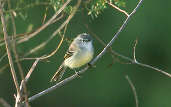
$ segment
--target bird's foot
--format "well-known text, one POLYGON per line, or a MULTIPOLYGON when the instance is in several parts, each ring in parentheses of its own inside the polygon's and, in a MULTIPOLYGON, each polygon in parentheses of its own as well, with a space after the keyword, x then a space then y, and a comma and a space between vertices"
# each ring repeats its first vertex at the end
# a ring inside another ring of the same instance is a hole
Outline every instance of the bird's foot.
POLYGON ((75 70, 75 74, 80 78, 81 78, 80 74, 78 74, 80 73, 75 70))

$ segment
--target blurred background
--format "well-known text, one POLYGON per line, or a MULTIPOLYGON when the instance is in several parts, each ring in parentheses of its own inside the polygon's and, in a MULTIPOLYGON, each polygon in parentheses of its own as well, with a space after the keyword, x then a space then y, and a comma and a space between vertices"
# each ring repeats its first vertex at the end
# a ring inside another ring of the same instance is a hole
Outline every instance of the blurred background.
MULTIPOLYGON (((148 68, 139 66, 135 64, 128 64, 129 61, 113 55, 108 51, 105 55, 96 62, 96 67, 87 70, 81 77, 74 80, 68 84, 59 88, 52 92, 37 99, 29 104, 33 107, 41 106, 40 107, 54 106, 71 107, 135 107, 135 99, 131 88, 125 77, 127 74, 135 86, 137 92, 139 103, 139 107, 171 107, 171 78, 156 71, 148 68)), ((165 71, 171 73, 171 49, 168 47, 171 46, 171 32, 170 28, 171 24, 171 14, 169 14, 169 10, 171 10, 171 1, 151 0, 144 0, 143 4, 129 22, 127 26, 112 45, 113 50, 114 50, 122 55, 133 58, 133 49, 136 39, 138 42, 136 49, 136 57, 138 61, 156 67, 165 71)), ((120 27, 125 19, 125 15, 117 10, 109 6, 102 11, 98 16, 93 18, 88 13, 84 6, 85 1, 84 1, 75 15, 68 25, 65 35, 65 40, 55 55, 45 60, 39 62, 30 79, 27 84, 28 94, 29 97, 41 91, 42 91, 55 84, 49 82, 51 78, 63 60, 63 57, 69 45, 70 41, 79 34, 85 32, 95 35, 102 39, 106 43, 108 43, 120 27)), ((17 15, 15 18, 17 34, 21 34, 35 30, 42 25, 42 21, 45 15, 47 16, 45 22, 52 17, 55 12, 53 7, 45 5, 36 5, 22 10, 16 11, 17 15)), ((11 75, 10 68, 6 65, 9 63, 6 55, 0 63, 0 97, 7 101, 12 107, 15 103, 14 94, 16 91, 11 75), (4 70, 4 66, 7 66, 4 70)), ((17 45, 17 53, 22 57, 39 44, 47 40, 66 18, 64 18, 51 25, 27 42, 17 45)), ((47 55, 54 50, 55 50, 61 39, 60 35, 56 35, 47 45, 26 57, 39 57, 42 55, 47 55)), ((138 1, 137 0, 125 1, 125 7, 121 8, 130 13, 134 9, 138 1)), ((25 75, 26 74, 35 60, 25 60, 20 62, 21 64, 25 75)), ((104 47, 94 38, 95 56, 99 54, 104 47)), ((0 58, 6 53, 4 45, 0 47, 0 58)), ((12 36, 12 27, 11 22, 8 22, 8 34, 12 36)), ((65 78, 75 73, 74 71, 68 69, 64 77, 65 78)), ((29 1, 23 1, 24 7, 34 2, 33 0, 29 1)), ((11 1, 12 7, 13 8, 18 5, 16 1, 11 1)), ((1 28, 0 38, 3 39, 3 33, 1 28)), ((15 65, 18 77, 20 78, 16 64, 15 65)), ((75 1, 70 4, 74 6, 76 3, 75 1)), ((9 15, 5 13, 6 20, 9 16, 9 15)), ((44 0, 40 2, 50 2, 44 0)))

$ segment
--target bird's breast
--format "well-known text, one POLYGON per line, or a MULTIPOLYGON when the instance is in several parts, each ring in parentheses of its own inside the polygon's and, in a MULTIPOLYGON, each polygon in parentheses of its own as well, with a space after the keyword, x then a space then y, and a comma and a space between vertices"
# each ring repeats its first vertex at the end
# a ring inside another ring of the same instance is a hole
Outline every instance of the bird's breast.
POLYGON ((75 68, 81 67, 82 66, 88 63, 92 60, 94 52, 94 50, 90 48, 88 49, 81 50, 77 52, 72 56, 69 58, 68 58, 64 61, 65 65, 72 69, 75 68))

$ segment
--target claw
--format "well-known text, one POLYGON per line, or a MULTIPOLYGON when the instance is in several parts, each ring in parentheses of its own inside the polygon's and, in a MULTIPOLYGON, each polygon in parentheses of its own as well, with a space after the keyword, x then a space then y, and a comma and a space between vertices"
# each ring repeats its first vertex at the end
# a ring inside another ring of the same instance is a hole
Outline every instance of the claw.
POLYGON ((80 74, 75 70, 75 74, 78 75, 79 78, 81 78, 80 74))

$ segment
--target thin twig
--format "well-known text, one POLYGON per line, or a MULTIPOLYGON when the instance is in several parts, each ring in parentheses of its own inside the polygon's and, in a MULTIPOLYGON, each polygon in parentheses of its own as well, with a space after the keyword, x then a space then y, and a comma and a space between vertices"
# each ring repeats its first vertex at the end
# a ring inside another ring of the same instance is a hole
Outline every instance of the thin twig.
POLYGON ((42 21, 42 24, 44 24, 47 17, 47 12, 49 8, 50 7, 46 7, 45 9, 45 13, 42 21))
POLYGON ((43 57, 40 57, 40 59, 46 59, 52 56, 58 51, 61 46, 63 42, 66 30, 67 26, 67 24, 64 30, 64 34, 63 34, 60 42, 55 50, 48 55, 43 57))
POLYGON ((36 66, 40 59, 37 58, 30 69, 25 78, 25 82, 27 82, 29 79, 36 66))
POLYGON ((0 59, 0 63, 7 55, 6 52, 0 59))
POLYGON ((128 18, 129 15, 126 11, 121 9, 115 5, 113 4, 112 3, 112 2, 107 1, 107 5, 108 4, 122 13, 124 13, 128 18))
MULTIPOLYGON (((75 74, 61 81, 55 85, 35 95, 29 98, 29 102, 30 102, 40 97, 41 96, 42 96, 56 89, 57 88, 58 88, 77 78, 78 76, 79 78, 79 74, 81 74, 85 72, 89 67, 90 66, 87 66, 75 74)), ((127 18, 116 34, 114 36, 112 39, 103 50, 99 55, 98 53, 98 57, 97 55, 90 64, 93 65, 94 65, 97 60, 104 55, 106 51, 113 43, 120 33, 125 27, 131 17, 136 11, 140 6, 141 5, 143 0, 140 0, 138 4, 134 10, 132 12, 127 18)))
MULTIPOLYGON (((19 61, 19 57, 16 50, 16 43, 15 39, 13 39, 14 36, 15 38, 16 34, 16 29, 15 20, 13 15, 11 11, 10 13, 12 24, 13 30, 12 43, 12 48, 16 61, 19 71, 19 73, 21 77, 22 80, 24 80, 24 75, 22 67, 19 61)), ((26 104, 26 107, 29 107, 28 99, 27 92, 26 84, 24 83, 23 82, 24 90, 24 96, 26 104)), ((11 9, 11 5, 10 0, 6 0, 8 1, 8 5, 9 11, 11 9)), ((19 97, 23 97, 23 95, 20 90, 20 95, 22 96, 16 96, 19 97)), ((16 100, 16 104, 17 104, 21 103, 16 100)), ((17 98, 15 99, 20 99, 21 98, 17 98)), ((18 107, 17 105, 15 106, 18 107)))
POLYGON ((29 71, 26 76, 25 79, 21 81, 20 88, 21 93, 23 90, 23 85, 27 83, 30 77, 36 66, 40 59, 36 59, 29 71))
POLYGON ((135 51, 136 51, 136 45, 137 47, 138 39, 137 41, 136 39, 135 44, 133 48, 134 49, 133 54, 134 62, 137 63, 135 51))
POLYGON ((129 84, 130 85, 134 95, 136 106, 136 107, 140 107, 138 106, 139 104, 138 98, 135 87, 132 82, 130 78, 127 76, 129 75, 125 76, 125 77, 127 80, 129 84))
MULTIPOLYGON (((68 17, 57 30, 53 32, 53 34, 46 40, 47 41, 43 43, 38 46, 42 46, 41 47, 45 45, 57 35, 57 33, 58 33, 68 24, 75 14, 77 10, 77 8, 78 8, 80 4, 77 4, 70 15, 68 17)), ((48 55, 46 56, 40 57, 38 58, 42 60, 48 58, 55 54, 61 45, 63 41, 64 38, 62 38, 58 46, 55 50, 56 51, 54 51, 48 55)), ((20 60, 27 59, 38 59, 36 58, 23 58, 20 60)))
MULTIPOLYGON (((21 81, 20 87, 20 91, 23 92, 24 83, 25 85, 28 81, 30 77, 36 66, 40 59, 36 59, 29 71, 26 76, 24 80, 21 81)), ((25 101, 24 103, 20 103, 20 106, 24 106, 26 102, 27 103, 29 103, 25 101)), ((28 100, 27 99, 27 101, 28 101, 28 100)), ((26 103, 26 105, 27 105, 27 104, 26 103)), ((29 106, 29 105, 28 104, 28 106, 29 106)))
POLYGON ((67 0, 63 5, 52 17, 53 18, 50 18, 47 22, 34 32, 32 34, 24 36, 24 38, 19 40, 19 41, 16 42, 19 44, 23 42, 27 41, 36 35, 44 29, 53 22, 56 18, 64 9, 71 1, 72 0, 67 0))
POLYGON ((50 23, 52 24, 63 18, 65 15, 63 14, 62 13, 59 17, 52 21, 54 22, 50 23))
POLYGON ((135 64, 139 65, 143 67, 149 68, 159 72, 171 78, 171 74, 168 73, 162 70, 147 64, 144 64, 137 61, 135 64))
POLYGON ((4 14, 7 14, 13 11, 17 12, 22 11, 26 9, 35 7, 36 6, 42 6, 40 5, 44 6, 48 6, 46 5, 51 6, 52 6, 50 2, 34 2, 36 3, 31 3, 27 5, 20 7, 22 8, 18 7, 17 8, 4 11, 4 14))
POLYGON ((0 98, 0 104, 1 104, 5 107, 12 107, 2 98, 0 98))
POLYGON ((0 10, 1 18, 3 29, 4 34, 4 38, 6 46, 6 49, 8 56, 9 63, 12 75, 14 83, 15 83, 16 91, 17 89, 17 93, 20 97, 20 91, 17 77, 15 71, 13 62, 10 50, 10 44, 9 46, 10 43, 8 39, 7 41, 8 36, 6 28, 6 25, 3 13, 3 8, 1 4, 1 1, 0 3, 0 10))
POLYGON ((4 71, 8 66, 9 68, 9 64, 5 64, 5 66, 4 64, 2 68, 0 68, 0 73, 4 71))
POLYGON ((130 61, 135 64, 139 65, 143 67, 149 68, 159 72, 169 77, 171 77, 171 74, 168 73, 162 70, 147 64, 139 63, 141 62, 137 61, 136 56, 136 46, 138 41, 136 39, 134 48, 133 57, 134 59, 133 60, 131 59, 130 61))
MULTIPOLYGON (((44 55, 40 57, 32 58, 23 58, 19 60, 32 59, 37 59, 38 58, 42 60, 50 57, 54 55, 58 50, 62 44, 64 39, 64 35, 63 35, 60 42, 55 50, 48 55, 44 55)), ((32 53, 43 47, 48 43, 51 42, 49 41, 53 39, 51 38, 48 39, 44 42, 35 48, 31 50, 31 54, 32 53)), ((23 55, 26 56, 30 54, 25 54, 27 55, 23 55)), ((66 29, 65 28, 65 30, 66 30, 66 29)))

